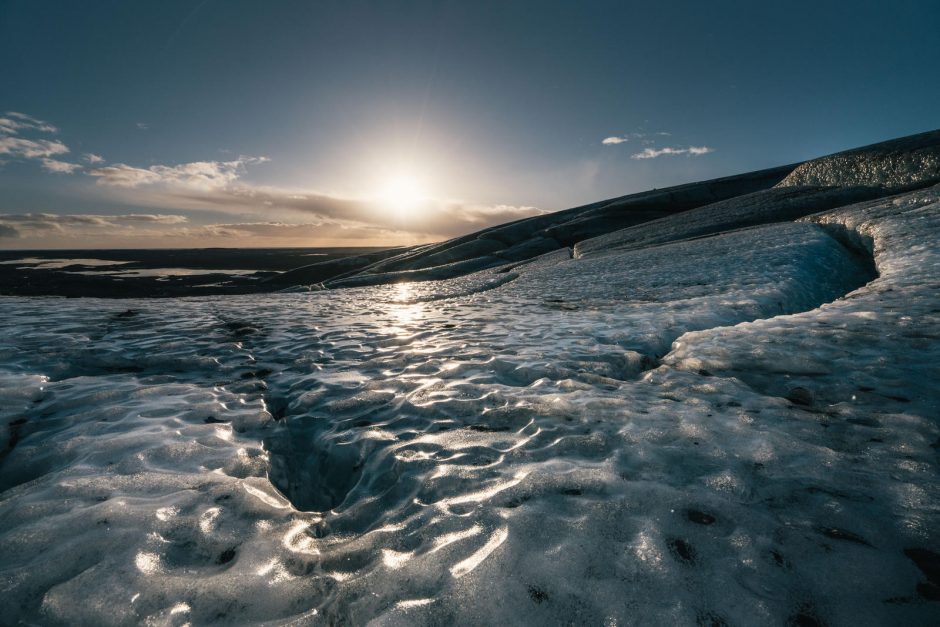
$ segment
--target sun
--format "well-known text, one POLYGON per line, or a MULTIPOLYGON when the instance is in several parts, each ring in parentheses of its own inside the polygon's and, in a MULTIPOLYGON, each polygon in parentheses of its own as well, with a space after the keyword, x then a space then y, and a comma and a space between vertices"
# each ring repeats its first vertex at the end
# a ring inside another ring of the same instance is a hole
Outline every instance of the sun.
POLYGON ((406 215, 418 210, 427 198, 423 184, 418 178, 410 175, 396 175, 386 181, 379 195, 382 204, 400 215, 406 215))

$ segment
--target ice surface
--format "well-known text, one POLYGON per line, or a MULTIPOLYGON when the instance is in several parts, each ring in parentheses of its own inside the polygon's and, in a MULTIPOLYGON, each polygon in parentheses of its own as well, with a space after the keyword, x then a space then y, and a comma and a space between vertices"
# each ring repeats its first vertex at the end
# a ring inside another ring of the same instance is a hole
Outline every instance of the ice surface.
POLYGON ((862 187, 817 187, 780 187, 744 195, 582 241, 575 246, 575 256, 579 257, 605 253, 617 249, 638 248, 719 233, 727 230, 770 223, 789 221, 828 209, 883 195, 879 189, 862 187))
POLYGON ((836 209, 800 220, 635 247, 613 248, 574 258, 567 248, 453 279, 293 294, 130 301, 7 297, 0 300, 0 614, 4 621, 51 624, 320 624, 786 624, 932 624, 939 614, 931 572, 940 533, 937 463, 940 344, 940 186, 836 209))
POLYGON ((554 250, 573 247, 575 258, 620 248, 635 248, 722 232, 729 229, 789 221, 826 209, 905 190, 914 190, 940 181, 940 130, 887 141, 789 166, 633 194, 521 220, 483 230, 440 243, 307 266, 267 279, 269 283, 285 287, 323 283, 332 288, 373 285, 404 281, 426 281, 454 278, 503 263, 523 261, 554 250))
POLYGON ((940 181, 940 129, 847 151, 809 161, 800 165, 780 183, 778 187, 815 185, 838 186, 859 186, 880 187, 897 191, 918 185, 922 186, 940 181))

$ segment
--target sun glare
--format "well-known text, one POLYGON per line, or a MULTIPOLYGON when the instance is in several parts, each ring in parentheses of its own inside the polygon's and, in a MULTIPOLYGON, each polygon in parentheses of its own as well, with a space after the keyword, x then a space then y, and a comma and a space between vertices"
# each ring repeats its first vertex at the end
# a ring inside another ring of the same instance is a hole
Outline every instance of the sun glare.
POLYGON ((420 181, 412 176, 401 175, 390 178, 385 184, 381 192, 381 200, 387 207, 400 214, 406 214, 417 210, 426 198, 426 194, 420 181))

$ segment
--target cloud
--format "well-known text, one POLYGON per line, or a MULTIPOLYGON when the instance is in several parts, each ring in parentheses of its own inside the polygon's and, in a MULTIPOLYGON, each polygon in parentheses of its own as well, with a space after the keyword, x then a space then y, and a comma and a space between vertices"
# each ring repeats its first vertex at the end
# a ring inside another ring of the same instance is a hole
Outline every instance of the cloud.
POLYGON ((382 199, 368 196, 345 196, 309 190, 250 185, 240 181, 248 166, 269 161, 266 157, 241 157, 232 161, 206 161, 169 165, 156 165, 144 168, 121 163, 85 170, 86 174, 97 179, 97 184, 122 190, 135 190, 125 199, 138 205, 187 210, 205 210, 261 217, 298 218, 296 222, 313 217, 320 221, 330 221, 348 228, 379 228, 443 238, 508 221, 545 213, 537 207, 475 204, 445 199, 424 199, 405 216, 383 208, 382 199))
POLYGON ((626 133, 628 134, 610 136, 603 139, 601 143, 604 145, 617 145, 619 144, 637 140, 645 140, 644 143, 652 143, 652 140, 646 139, 650 137, 657 136, 667 137, 672 134, 668 132, 656 132, 652 133, 638 132, 626 133))
MULTIPOLYGON (((150 247, 167 233, 176 230, 186 230, 188 223, 187 216, 167 214, 124 214, 118 215, 25 213, 19 214, 0 215, 0 237, 9 241, 8 245, 20 248, 69 248, 90 246, 102 248, 110 248, 126 246, 150 247)), ((194 245, 194 241, 177 241, 174 245, 194 245)))
POLYGON ((416 238, 412 232, 369 225, 360 225, 327 220, 323 221, 295 223, 271 221, 265 222, 250 222, 220 223, 169 230, 162 235, 163 243, 190 246, 195 242, 214 242, 219 245, 258 246, 308 246, 325 242, 335 246, 385 246, 400 245, 403 241, 428 242, 428 238, 416 238))
POLYGON ((182 215, 154 214, 127 214, 125 215, 113 216, 112 219, 134 222, 143 222, 167 224, 179 224, 188 222, 188 218, 182 215))
MULTIPOLYGON (((325 228, 333 228, 342 227, 337 223, 296 223, 274 222, 243 222, 239 223, 223 223, 206 225, 189 231, 188 235, 200 237, 206 234, 218 237, 243 238, 251 236, 259 237, 308 237, 325 228)), ((169 236, 177 235, 174 233, 169 236)))
POLYGON ((138 122, 137 121, 136 126, 139 130, 146 130, 150 127, 147 123, 143 122, 138 122))
POLYGON ((631 155, 631 158, 639 160, 644 159, 651 159, 666 155, 681 155, 698 156, 714 152, 712 148, 705 146, 699 147, 691 146, 684 148, 680 148, 666 147, 658 149, 651 148, 647 148, 640 152, 631 155))
POLYGON ((437 241, 481 227, 544 212, 534 208, 503 205, 470 205, 452 203, 434 208, 440 214, 429 220, 422 219, 414 224, 364 222, 311 214, 305 219, 291 220, 247 220, 206 224, 191 224, 185 216, 173 214, 134 214, 114 215, 84 214, 62 215, 39 213, 0 216, 0 234, 9 239, 16 239, 18 248, 71 248, 77 245, 107 248, 164 246, 168 247, 219 246, 389 246, 437 241))
POLYGON ((444 199, 426 199, 418 203, 406 216, 384 209, 381 198, 359 197, 347 197, 306 190, 283 189, 274 187, 243 185, 233 185, 210 189, 161 188, 144 198, 140 192, 135 192, 135 198, 150 205, 180 209, 221 211, 243 215, 287 215, 292 214, 341 223, 352 227, 373 226, 379 228, 400 230, 440 238, 446 238, 509 221, 546 213, 537 207, 499 204, 491 205, 444 199))
POLYGON ((201 188, 215 188, 224 187, 236 181, 244 171, 246 165, 268 161, 268 157, 241 157, 236 160, 227 162, 213 161, 192 162, 172 166, 157 165, 146 168, 140 168, 121 163, 90 170, 86 174, 97 178, 97 184, 114 187, 131 188, 147 185, 165 184, 201 188))
POLYGON ((67 227, 81 226, 104 227, 112 227, 116 225, 105 216, 91 215, 63 215, 39 213, 35 214, 23 214, 0 215, 0 225, 11 226, 21 231, 60 231, 67 227))
POLYGON ((0 155, 8 155, 15 158, 24 158, 28 159, 43 158, 64 154, 69 152, 69 148, 59 141, 41 140, 33 140, 10 136, 0 136, 0 155))
POLYGON ((262 217, 276 217, 288 225, 303 220, 313 218, 321 222, 330 222, 347 229, 376 229, 411 234, 426 238, 446 238, 504 222, 545 213, 537 207, 475 204, 446 199, 425 199, 416 205, 407 217, 382 207, 382 199, 368 196, 345 196, 309 190, 288 189, 247 184, 240 181, 248 166, 269 161, 266 157, 241 157, 231 161, 204 161, 170 165, 156 165, 144 168, 121 163, 86 170, 85 174, 97 178, 97 184, 122 190, 135 190, 125 199, 138 205, 187 210, 204 210, 262 217))
POLYGON ((81 165, 47 158, 42 158, 42 168, 47 171, 57 173, 61 173, 72 174, 76 169, 81 169, 81 165))
POLYGON ((295 223, 276 221, 249 221, 200 225, 190 225, 185 216, 160 214, 130 214, 110 216, 91 214, 61 215, 38 213, 34 214, 0 215, 0 238, 16 241, 15 245, 20 248, 70 248, 79 243, 103 248, 173 246, 187 247, 212 245, 241 246, 307 246, 321 244, 343 246, 383 246, 396 245, 415 236, 409 232, 370 225, 359 225, 330 220, 320 220, 295 223))
POLYGON ((120 227, 129 223, 145 223, 163 225, 177 225, 187 223, 188 219, 184 216, 163 214, 130 214, 116 215, 27 213, 25 214, 16 214, 0 215, 0 228, 14 229, 18 231, 63 231, 76 228, 100 228, 111 229, 120 227))
POLYGON ((48 133, 54 133, 59 132, 57 128, 49 123, 19 112, 7 111, 0 119, 0 133, 17 134, 21 131, 26 130, 30 130, 48 133))
POLYGON ((640 160, 657 158, 661 156, 678 155, 698 156, 714 152, 714 149, 706 146, 668 147, 656 148, 657 138, 670 137, 672 133, 661 131, 652 133, 636 132, 606 137, 601 143, 605 145, 617 145, 633 141, 640 141, 642 145, 646 146, 642 151, 632 154, 630 158, 640 160))
POLYGON ((86 173, 90 176, 98 178, 97 184, 115 187, 126 187, 130 188, 153 183, 159 182, 160 176, 156 173, 148 169, 138 168, 124 164, 120 163, 114 165, 88 170, 86 173))
POLYGON ((40 244, 57 241, 72 243, 87 235, 83 243, 124 240, 142 242, 144 237, 170 237, 184 245, 187 238, 243 237, 252 244, 289 242, 293 245, 353 245, 360 236, 362 245, 386 245, 448 238, 497 224, 546 213, 537 207, 473 203, 455 199, 425 198, 405 213, 390 210, 383 198, 365 194, 341 195, 310 190, 252 185, 241 180, 249 166, 270 161, 267 157, 240 156, 228 161, 212 160, 141 167, 124 163, 108 163, 98 154, 84 153, 79 164, 55 158, 69 152, 69 147, 57 140, 21 137, 18 133, 24 129, 55 133, 54 126, 25 114, 9 113, 0 119, 0 156, 39 160, 43 170, 70 175, 79 172, 94 178, 97 186, 112 188, 108 195, 138 207, 158 207, 162 210, 203 211, 238 215, 241 221, 211 225, 189 225, 185 216, 146 213, 115 216, 91 214, 62 215, 50 214, 28 214, 0 216, 7 238, 17 232, 25 246, 30 237, 40 244))
POLYGON ((68 147, 60 141, 38 138, 28 138, 20 136, 21 131, 26 131, 48 133, 54 133, 58 131, 53 125, 23 113, 8 111, 0 119, 0 155, 7 155, 13 158, 26 159, 42 159, 44 168, 50 171, 59 172, 71 172, 77 167, 67 163, 50 159, 50 157, 69 153, 68 147))

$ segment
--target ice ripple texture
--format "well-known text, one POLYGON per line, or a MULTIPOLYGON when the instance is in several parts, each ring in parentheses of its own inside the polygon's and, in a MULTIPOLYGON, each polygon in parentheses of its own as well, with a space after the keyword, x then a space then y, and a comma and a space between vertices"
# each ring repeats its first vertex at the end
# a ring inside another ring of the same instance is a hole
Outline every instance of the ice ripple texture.
POLYGON ((936 619, 937 476, 940 295, 940 189, 933 189, 817 214, 808 219, 627 251, 600 251, 573 260, 569 250, 447 281, 258 297, 127 301, 3 298, 0 320, 0 613, 6 622, 65 624, 351 623, 402 624, 578 623, 583 624, 928 624, 936 619))

